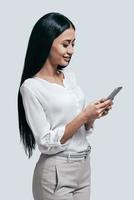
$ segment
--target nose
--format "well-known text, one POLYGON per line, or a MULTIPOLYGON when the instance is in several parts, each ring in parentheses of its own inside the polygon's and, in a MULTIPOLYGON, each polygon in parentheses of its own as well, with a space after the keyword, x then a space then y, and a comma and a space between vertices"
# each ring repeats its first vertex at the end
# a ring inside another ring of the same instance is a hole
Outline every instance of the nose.
POLYGON ((74 47, 71 45, 69 45, 67 51, 68 54, 72 55, 74 52, 74 47))

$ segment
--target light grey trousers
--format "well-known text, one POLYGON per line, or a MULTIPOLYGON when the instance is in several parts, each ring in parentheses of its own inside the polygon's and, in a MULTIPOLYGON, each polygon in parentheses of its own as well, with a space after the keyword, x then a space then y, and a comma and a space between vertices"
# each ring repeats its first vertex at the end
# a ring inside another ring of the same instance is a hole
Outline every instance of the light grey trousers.
POLYGON ((45 157, 45 155, 41 154, 39 159, 37 163, 36 164, 33 175, 32 189, 34 200, 90 200, 90 196, 91 176, 90 158, 90 154, 85 158, 68 158, 55 156, 49 157, 45 157))

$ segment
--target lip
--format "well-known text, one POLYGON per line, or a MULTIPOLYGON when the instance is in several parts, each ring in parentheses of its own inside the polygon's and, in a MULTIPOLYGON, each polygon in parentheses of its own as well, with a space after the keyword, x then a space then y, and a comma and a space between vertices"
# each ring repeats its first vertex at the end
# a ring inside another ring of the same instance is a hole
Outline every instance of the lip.
POLYGON ((72 57, 62 57, 66 60, 69 61, 71 58, 72 57))
POLYGON ((65 61, 68 62, 70 61, 70 59, 64 58, 65 61))

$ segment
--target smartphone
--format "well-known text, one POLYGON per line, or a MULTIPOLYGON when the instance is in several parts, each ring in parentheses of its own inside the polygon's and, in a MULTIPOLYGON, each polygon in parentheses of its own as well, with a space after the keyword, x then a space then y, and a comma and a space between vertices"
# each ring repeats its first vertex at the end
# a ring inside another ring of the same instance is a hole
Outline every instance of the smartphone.
POLYGON ((113 100, 114 98, 119 92, 122 88, 122 86, 115 88, 112 92, 106 99, 106 100, 110 99, 113 100))

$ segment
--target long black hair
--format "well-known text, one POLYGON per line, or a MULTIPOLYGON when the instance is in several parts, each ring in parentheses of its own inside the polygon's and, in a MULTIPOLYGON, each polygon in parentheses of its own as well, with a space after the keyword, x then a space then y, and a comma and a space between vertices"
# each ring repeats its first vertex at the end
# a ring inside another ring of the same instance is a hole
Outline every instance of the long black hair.
MULTIPOLYGON (((74 25, 68 18, 61 14, 56 12, 51 12, 43 16, 38 20, 34 26, 30 36, 26 53, 22 75, 18 92, 18 117, 20 136, 20 140, 21 142, 22 140, 26 156, 27 154, 29 159, 31 157, 33 153, 33 149, 35 149, 36 144, 34 136, 26 120, 25 111, 23 105, 22 97, 20 92, 20 88, 22 84, 27 78, 31 78, 32 77, 41 69, 45 62, 48 56, 53 42, 56 37, 57 37, 67 29, 71 27, 75 30, 75 26, 74 25)), ((57 68, 62 70, 65 66, 61 66, 59 64, 57 68)))

